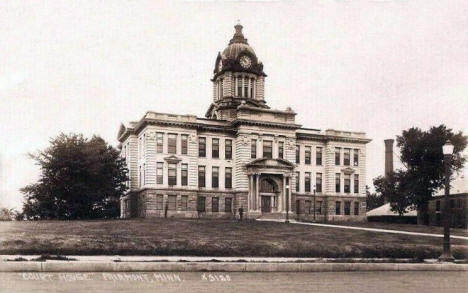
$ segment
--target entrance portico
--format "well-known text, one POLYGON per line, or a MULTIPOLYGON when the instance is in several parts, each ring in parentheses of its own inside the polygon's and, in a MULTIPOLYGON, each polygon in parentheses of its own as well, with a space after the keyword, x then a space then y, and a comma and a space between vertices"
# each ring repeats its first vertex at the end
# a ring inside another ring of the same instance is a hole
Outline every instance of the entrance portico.
MULTIPOLYGON (((281 159, 260 158, 252 161, 246 165, 247 173, 249 177, 248 209, 248 216, 255 218, 267 214, 286 214, 286 199, 287 185, 290 183, 293 172, 294 165, 288 161, 281 159)), ((289 202, 288 206, 291 207, 291 196, 288 196, 289 202)))

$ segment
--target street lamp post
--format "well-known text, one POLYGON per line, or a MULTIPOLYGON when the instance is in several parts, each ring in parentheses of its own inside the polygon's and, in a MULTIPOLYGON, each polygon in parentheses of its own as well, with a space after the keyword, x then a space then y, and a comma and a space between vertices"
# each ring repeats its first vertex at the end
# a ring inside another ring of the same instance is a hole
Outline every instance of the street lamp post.
POLYGON ((450 173, 451 163, 454 147, 448 140, 443 147, 444 162, 445 174, 445 191, 443 211, 444 232, 443 247, 443 254, 439 257, 439 261, 446 262, 450 262, 455 260, 451 253, 450 248, 450 224, 449 205, 450 183, 450 173))
POLYGON ((285 223, 289 223, 289 189, 290 185, 289 187, 289 181, 287 177, 286 180, 286 219, 285 223))
POLYGON ((314 184, 313 194, 313 198, 314 202, 313 207, 314 205, 314 211, 313 215, 314 223, 316 220, 316 188, 314 184))

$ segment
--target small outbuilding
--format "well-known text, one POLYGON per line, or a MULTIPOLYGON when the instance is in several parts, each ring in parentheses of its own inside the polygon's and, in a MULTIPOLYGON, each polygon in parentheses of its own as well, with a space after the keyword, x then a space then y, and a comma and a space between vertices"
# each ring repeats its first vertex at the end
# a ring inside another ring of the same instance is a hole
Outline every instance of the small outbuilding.
POLYGON ((391 208, 390 203, 387 203, 379 207, 369 211, 366 214, 367 220, 370 222, 382 222, 395 223, 416 224, 417 222, 417 210, 411 210, 401 215, 397 212, 392 211, 391 208))

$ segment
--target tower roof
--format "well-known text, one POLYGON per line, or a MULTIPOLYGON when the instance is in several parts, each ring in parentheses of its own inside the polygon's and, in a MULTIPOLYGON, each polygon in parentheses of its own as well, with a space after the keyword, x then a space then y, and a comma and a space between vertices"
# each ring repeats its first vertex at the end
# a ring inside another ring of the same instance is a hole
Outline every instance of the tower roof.
POLYGON ((250 53, 252 55, 256 57, 255 53, 253 49, 248 43, 247 39, 244 36, 242 31, 243 27, 241 24, 238 24, 234 26, 235 30, 235 32, 227 47, 223 50, 222 55, 223 60, 229 59, 232 60, 236 60, 240 53, 246 51, 250 53))

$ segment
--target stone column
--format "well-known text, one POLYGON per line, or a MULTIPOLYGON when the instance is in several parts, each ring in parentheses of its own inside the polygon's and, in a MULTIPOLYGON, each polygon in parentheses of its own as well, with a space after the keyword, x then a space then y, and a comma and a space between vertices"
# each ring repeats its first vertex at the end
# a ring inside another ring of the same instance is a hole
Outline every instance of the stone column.
POLYGON ((260 174, 256 174, 256 210, 259 211, 260 211, 261 205, 260 196, 259 194, 260 174))
POLYGON ((252 205, 253 198, 254 194, 254 179, 252 174, 250 175, 249 176, 249 185, 248 202, 248 211, 249 211, 253 210, 252 205))
POLYGON ((291 210, 291 177, 288 175, 286 175, 285 180, 285 185, 284 202, 284 209, 285 213, 286 211, 287 206, 290 212, 291 210), (289 188, 287 191, 286 186, 286 182, 289 181, 289 188), (286 198, 286 192, 289 192, 289 198, 286 198), (287 203, 287 199, 289 199, 288 201, 287 203))
POLYGON ((289 177, 289 186, 290 184, 289 191, 289 205, 288 203, 289 207, 289 210, 292 214, 292 204, 291 206, 292 200, 292 194, 291 181, 291 177, 289 177))
POLYGON ((284 210, 284 205, 285 201, 284 199, 286 190, 285 185, 285 177, 283 174, 282 180, 282 184, 281 191, 280 195, 278 199, 278 210, 279 212, 283 212, 284 210))

